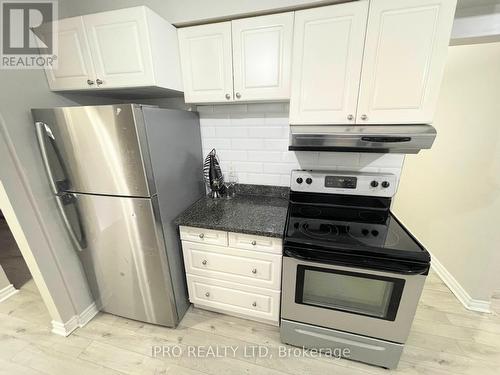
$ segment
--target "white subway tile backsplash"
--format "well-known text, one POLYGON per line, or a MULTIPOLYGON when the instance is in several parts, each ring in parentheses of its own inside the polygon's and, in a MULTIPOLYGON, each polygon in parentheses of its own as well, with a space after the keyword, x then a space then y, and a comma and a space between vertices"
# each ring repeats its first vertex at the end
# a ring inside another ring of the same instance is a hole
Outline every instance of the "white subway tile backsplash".
MULTIPOLYGON (((230 163, 233 161, 245 161, 249 160, 248 158, 247 151, 243 150, 224 150, 220 149, 222 150, 217 150, 217 156, 218 154, 220 160, 223 161, 221 160, 228 161, 224 164, 230 163)), ((207 155, 208 153, 211 150, 208 150, 207 155)))
POLYGON ((246 138, 249 136, 248 129, 243 127, 217 127, 216 130, 216 136, 220 138, 246 138))
POLYGON ((264 142, 264 148, 267 150, 276 150, 283 151, 287 149, 288 147, 289 140, 287 139, 265 139, 264 142))
POLYGON ((231 139, 215 138, 202 138, 202 148, 204 149, 208 149, 210 150, 214 148, 219 149, 231 149, 231 139))
POLYGON ((290 170, 295 169, 311 169, 382 172, 393 173, 399 177, 404 159, 404 155, 390 154, 348 153, 332 152, 296 152, 288 151, 289 136, 288 113, 288 103, 260 103, 256 104, 209 105, 197 107, 200 114, 200 124, 204 158, 212 148, 216 148, 220 159, 223 172, 227 173, 232 165, 235 170, 240 183, 290 186, 290 170))
POLYGON ((282 139, 287 136, 288 132, 288 127, 272 127, 258 126, 253 127, 248 127, 248 135, 251 137, 269 138, 273 138, 282 139))
POLYGON ((201 133, 201 137, 204 138, 214 138, 216 133, 216 129, 217 128, 213 127, 203 126, 205 127, 200 127, 201 133))
POLYGON ((295 165, 286 163, 264 163, 263 165, 264 173, 274 173, 283 174, 290 173, 290 171, 296 167, 295 165))
POLYGON ((264 147, 264 140, 262 139, 252 139, 246 138, 248 139, 232 139, 231 142, 231 148, 234 150, 262 150, 264 147))
POLYGON ((231 126, 253 127, 256 126, 264 126, 265 124, 264 118, 260 115, 254 114, 233 114, 235 115, 231 115, 231 121, 230 119, 231 126))
POLYGON ((252 161, 273 162, 278 162, 282 161, 282 158, 283 152, 279 151, 248 151, 248 160, 252 161))
MULTIPOLYGON (((257 162, 245 162, 233 161, 235 162, 231 162, 231 164, 236 171, 245 172, 258 172, 262 173, 263 171, 263 163, 257 162)), ((223 161, 220 162, 223 163, 223 161)))
POLYGON ((279 186, 281 181, 281 176, 277 174, 263 174, 247 173, 247 178, 248 184, 270 185, 275 185, 279 186))
POLYGON ((264 122, 266 125, 275 126, 288 126, 289 124, 288 114, 284 113, 285 114, 277 114, 271 113, 273 114, 269 114, 265 115, 265 119, 264 122))

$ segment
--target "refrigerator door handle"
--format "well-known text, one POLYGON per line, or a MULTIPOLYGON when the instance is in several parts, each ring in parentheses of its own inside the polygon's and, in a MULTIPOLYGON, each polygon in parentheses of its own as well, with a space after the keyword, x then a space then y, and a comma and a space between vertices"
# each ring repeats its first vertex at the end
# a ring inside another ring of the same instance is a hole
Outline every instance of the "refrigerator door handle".
POLYGON ((56 143, 55 138, 51 129, 47 124, 41 121, 37 121, 35 124, 37 137, 40 148, 41 149, 42 159, 44 166, 49 178, 49 182, 52 190, 55 194, 59 194, 60 192, 69 188, 69 182, 63 160, 56 143), (64 180, 57 180, 50 164, 47 147, 45 139, 49 141, 54 151, 56 157, 59 163, 64 176, 64 180))
POLYGON ((83 251, 87 246, 87 242, 81 215, 78 205, 77 196, 71 193, 65 193, 56 197, 58 205, 63 221, 70 236, 71 240, 76 247, 79 251, 83 251), (70 218, 70 215, 65 208, 72 204, 73 210, 70 218), (78 228, 78 234, 75 227, 74 222, 78 228))

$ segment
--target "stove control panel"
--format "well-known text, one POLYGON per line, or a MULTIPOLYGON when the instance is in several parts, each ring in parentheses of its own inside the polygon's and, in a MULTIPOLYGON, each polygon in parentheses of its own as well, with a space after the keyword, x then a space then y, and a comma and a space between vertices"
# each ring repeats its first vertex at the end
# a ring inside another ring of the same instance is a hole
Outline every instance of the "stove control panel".
POLYGON ((321 171, 299 170, 293 170, 291 174, 291 190, 299 192, 329 193, 334 194, 363 195, 368 196, 391 197, 395 195, 397 183, 397 178, 395 174, 339 171, 321 171))

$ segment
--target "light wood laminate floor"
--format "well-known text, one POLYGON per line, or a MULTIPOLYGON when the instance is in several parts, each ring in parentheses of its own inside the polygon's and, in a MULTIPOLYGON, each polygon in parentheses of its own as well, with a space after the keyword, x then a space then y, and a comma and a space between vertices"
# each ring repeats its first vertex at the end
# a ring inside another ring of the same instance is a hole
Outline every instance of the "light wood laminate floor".
POLYGON ((92 320, 86 327, 79 329, 66 339, 50 333, 49 316, 32 281, 26 284, 19 293, 0 304, 0 374, 14 375, 19 374, 82 375, 95 374, 168 374, 191 375, 262 374, 267 375, 302 374, 456 374, 487 375, 500 373, 500 300, 494 301, 494 314, 475 313, 465 310, 435 274, 431 274, 428 278, 411 333, 398 369, 391 371, 351 361, 328 358, 279 357, 280 340, 278 328, 245 320, 197 309, 190 309, 178 328, 174 330, 133 321, 102 313, 92 320), (207 349, 209 345, 216 347, 239 347, 237 354, 221 358, 187 356, 188 347, 207 349), (180 348, 184 353, 180 358, 154 357, 152 347, 155 345, 180 348), (250 356, 250 350, 255 345, 265 346, 274 358, 250 356))

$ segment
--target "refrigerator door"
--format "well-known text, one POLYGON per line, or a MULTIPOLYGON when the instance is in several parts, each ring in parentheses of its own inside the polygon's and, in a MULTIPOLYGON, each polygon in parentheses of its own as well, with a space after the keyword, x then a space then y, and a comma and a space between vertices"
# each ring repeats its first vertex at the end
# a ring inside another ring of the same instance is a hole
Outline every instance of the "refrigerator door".
POLYGON ((136 320, 173 327, 177 324, 178 318, 171 283, 161 226, 159 222, 156 198, 133 198, 72 193, 67 193, 57 197, 65 222, 78 250, 91 289, 98 306, 102 311, 136 320))
POLYGON ((155 192, 150 190, 153 173, 149 173, 147 149, 143 152, 144 147, 141 147, 141 122, 136 120, 136 106, 131 104, 121 105, 74 107, 66 107, 47 109, 32 109, 43 160, 51 181, 52 188, 56 194, 63 191, 123 196, 150 197, 155 192))

